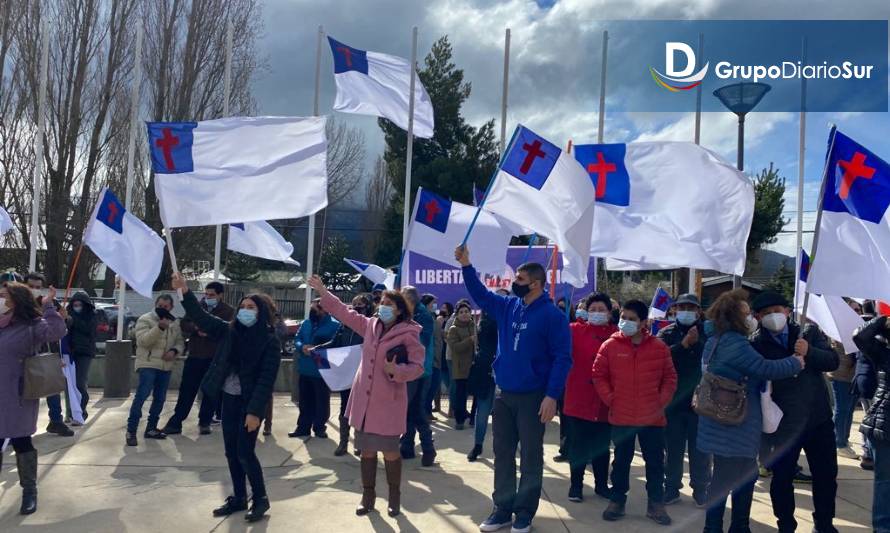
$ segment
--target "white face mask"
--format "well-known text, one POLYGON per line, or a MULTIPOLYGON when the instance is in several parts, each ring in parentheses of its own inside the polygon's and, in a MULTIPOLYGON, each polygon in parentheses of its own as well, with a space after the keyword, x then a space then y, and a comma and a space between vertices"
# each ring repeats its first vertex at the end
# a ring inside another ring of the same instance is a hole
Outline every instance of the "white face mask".
POLYGON ((4 298, 0 297, 0 315, 4 314, 9 311, 9 309, 6 304, 6 298, 4 298))
POLYGON ((764 327, 774 333, 779 333, 783 331, 787 323, 787 316, 783 313, 770 313, 762 318, 761 322, 764 327))

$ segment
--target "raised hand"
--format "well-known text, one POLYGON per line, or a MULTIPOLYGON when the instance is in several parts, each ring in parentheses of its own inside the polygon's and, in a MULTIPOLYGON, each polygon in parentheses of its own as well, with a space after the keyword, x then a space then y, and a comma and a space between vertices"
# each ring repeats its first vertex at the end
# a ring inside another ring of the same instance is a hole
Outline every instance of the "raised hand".
POLYGON ((307 283, 310 287, 321 295, 324 295, 328 293, 328 291, 319 275, 312 275, 307 283))
POLYGON ((471 264, 470 259, 468 247, 465 245, 461 245, 456 248, 454 254, 455 260, 459 262, 463 266, 467 266, 471 264))
POLYGON ((186 281, 180 273, 174 272, 171 278, 171 283, 172 287, 183 294, 189 292, 189 288, 186 281))

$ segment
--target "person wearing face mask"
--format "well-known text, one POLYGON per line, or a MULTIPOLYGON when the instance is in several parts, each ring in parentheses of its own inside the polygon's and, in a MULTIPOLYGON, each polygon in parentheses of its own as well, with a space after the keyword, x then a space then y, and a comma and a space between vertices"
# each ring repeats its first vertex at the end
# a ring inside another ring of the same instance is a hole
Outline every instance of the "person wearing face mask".
POLYGON ((400 440, 400 452, 403 459, 412 459, 416 457, 415 450, 415 434, 419 434, 422 453, 421 464, 425 467, 432 466, 437 455, 434 444, 431 426, 424 407, 424 402, 427 397, 435 352, 435 345, 434 336, 435 324, 432 315, 426 306, 422 304, 420 295, 414 286, 402 286, 401 293, 414 310, 413 321, 421 326, 419 340, 425 348, 424 372, 421 377, 408 383, 407 387, 408 399, 408 408, 406 416, 406 430, 400 440))
POLYGON ((455 251, 455 259, 461 264, 464 283, 471 297, 483 311, 491 314, 498 324, 498 351, 493 367, 498 389, 493 406, 494 474, 493 512, 480 526, 481 531, 495 531, 512 525, 513 533, 527 533, 539 506, 543 477, 543 442, 546 426, 557 413, 557 401, 562 395, 572 362, 570 332, 566 315, 557 308, 544 290, 546 271, 539 263, 526 263, 518 266, 512 286, 512 296, 503 296, 489 291, 481 281, 470 260, 467 246, 458 246, 455 251), (516 487, 516 457, 519 447, 521 479, 516 487))
MULTIPOLYGON (((478 330, 478 348, 473 361, 468 380, 468 392, 472 394, 478 405, 475 418, 474 431, 474 446, 467 457, 469 462, 475 462, 482 453, 488 426, 488 421, 492 411, 495 392, 495 384, 492 366, 498 349, 498 324, 491 314, 483 311, 481 315, 478 330)), ((504 297, 508 294, 506 290, 500 289, 496 292, 504 297)))
POLYGON ((170 295, 163 294, 155 300, 155 310, 142 315, 137 321, 135 328, 136 346, 136 356, 135 367, 138 377, 138 385, 130 408, 126 432, 126 445, 131 446, 138 446, 136 433, 142 414, 142 407, 148 396, 153 396, 144 437, 148 439, 165 439, 167 435, 158 429, 158 421, 163 408, 175 359, 184 349, 184 342, 179 321, 171 314, 175 303, 170 295))
POLYGON ((423 401, 423 410, 428 421, 433 423, 433 398, 441 387, 441 354, 443 350, 445 332, 439 322, 439 310, 436 297, 433 294, 427 293, 421 296, 421 304, 425 306, 433 320, 433 342, 432 365, 430 373, 430 380, 423 401))
POLYGON ((263 294, 250 294, 241 299, 234 320, 227 322, 207 312, 200 304, 180 274, 173 274, 172 286, 183 293, 182 304, 188 318, 211 339, 217 342, 218 349, 201 385, 202 392, 210 398, 222 397, 222 431, 226 457, 233 486, 233 495, 226 498, 224 504, 212 512, 215 517, 228 516, 248 509, 247 484, 248 480, 251 488, 251 506, 244 519, 252 523, 262 519, 270 507, 261 465, 255 451, 257 439, 267 405, 271 399, 281 360, 281 348, 275 331, 277 310, 271 298, 263 294))
POLYGON ((623 518, 629 483, 630 466, 634 456, 635 442, 639 442, 645 464, 648 503, 646 516, 661 525, 669 525, 671 520, 664 507, 664 429, 666 422, 664 411, 670 402, 677 388, 677 377, 669 349, 665 343, 650 334, 645 324, 648 317, 648 305, 638 300, 628 300, 622 307, 617 332, 601 345, 594 361, 592 376, 598 394, 609 408, 609 421, 612 426, 612 441, 615 447, 612 475, 611 502, 603 514, 603 520, 612 521, 623 518))
POLYGON ((693 499, 699 507, 705 505, 710 473, 710 460, 707 454, 699 452, 696 447, 698 417, 692 408, 692 399, 694 392, 702 377, 701 360, 706 338, 701 320, 700 302, 695 294, 681 294, 674 303, 675 321, 658 332, 658 338, 669 346, 674 367, 678 376, 677 390, 666 411, 665 444, 666 451, 665 470, 665 505, 679 503, 682 483, 684 460, 688 448, 690 485, 693 491, 693 499))
POLYGON ((609 453, 611 430, 608 420, 609 409, 597 392, 591 377, 593 362, 601 345, 617 331, 617 327, 611 323, 611 300, 605 293, 593 293, 585 299, 575 315, 579 318, 570 325, 572 345, 573 364, 566 383, 564 410, 566 415, 566 445, 570 468, 570 479, 569 500, 573 502, 583 502, 583 483, 584 473, 588 464, 592 466, 594 477, 594 493, 607 500, 611 494, 608 485, 609 453))
MULTIPOLYGON (((23 360, 36 354, 43 343, 57 343, 66 333, 65 322, 53 305, 55 289, 50 288, 47 296, 40 307, 27 286, 14 282, 4 282, 0 292, 0 385, 0 443, 8 438, 15 453, 19 481, 23 490, 20 514, 31 514, 37 511, 38 455, 31 438, 36 431, 40 400, 22 399, 19 385, 23 377, 23 360)), ((0 449, 0 464, 2 464, 2 449, 0 449)))
POLYGON ((453 408, 455 419, 455 429, 460 430, 464 429, 464 424, 469 416, 467 409, 467 381, 478 341, 477 336, 476 325, 472 315, 472 309, 468 303, 461 303, 456 308, 455 319, 453 324, 447 332, 446 339, 452 355, 451 377, 453 381, 455 391, 453 408))
MULTIPOLYGON (((188 339, 188 355, 184 363, 180 387, 174 412, 161 431, 168 435, 180 434, 182 430, 182 422, 188 418, 200 388, 201 383, 217 350, 217 344, 190 319, 186 318, 181 321, 182 332, 188 339)), ((210 282, 205 286, 203 299, 200 303, 202 309, 228 323, 233 319, 235 312, 231 306, 222 301, 225 288, 221 282, 210 282)), ((199 434, 206 435, 212 433, 211 424, 216 404, 207 397, 203 397, 199 409, 198 418, 199 434)))
POLYGON ((74 294, 68 304, 68 315, 66 321, 69 331, 68 340, 71 352, 71 360, 74 364, 76 387, 81 397, 80 404, 84 422, 89 417, 86 408, 89 401, 89 394, 87 385, 90 366, 96 354, 96 343, 98 319, 92 300, 85 292, 79 291, 74 294))
POLYGON ((371 294, 374 302, 375 306, 379 305, 383 294, 387 289, 386 285, 379 283, 373 286, 371 294))
POLYGON ((430 417, 432 422, 432 413, 441 412, 441 398, 442 388, 450 390, 451 383, 448 363, 446 359, 447 349, 447 344, 444 340, 447 325, 454 312, 454 306, 449 302, 445 302, 439 309, 435 321, 435 325, 441 336, 442 341, 439 349, 434 356, 434 367, 439 369, 438 374, 434 373, 429 392, 428 397, 430 417))
POLYGON ((299 379, 299 414, 295 430, 287 435, 292 438, 310 437, 312 430, 317 438, 327 438, 326 425, 330 415, 330 390, 321 375, 311 353, 316 346, 329 342, 339 330, 340 323, 331 316, 322 305, 319 299, 315 299, 312 303, 308 320, 302 322, 296 336, 295 348, 298 355, 299 379))
POLYGON ((361 481, 363 490, 361 501, 356 510, 357 516, 364 516, 374 511, 376 496, 376 476, 379 452, 383 453, 389 494, 388 513, 391 518, 400 514, 402 465, 399 437, 406 432, 406 418, 408 406, 407 383, 420 377, 424 371, 426 348, 420 341, 421 327, 412 320, 413 311, 404 296, 396 291, 384 291, 376 317, 367 317, 347 308, 338 298, 330 293, 318 276, 314 276, 307 282, 321 297, 321 304, 345 325, 363 335, 362 358, 354 380, 347 410, 350 425, 356 429, 356 445, 361 451, 361 481))
POLYGON ((806 453, 812 476, 813 492, 813 514, 815 531, 826 532, 836 531, 833 525, 838 467, 830 397, 824 373, 836 370, 840 364, 838 354, 830 347, 826 338, 816 325, 811 323, 803 328, 789 320, 790 306, 783 296, 770 290, 756 296, 751 305, 761 326, 751 335, 751 344, 765 358, 771 360, 781 359, 796 354, 806 357, 806 368, 795 377, 772 381, 772 398, 782 411, 783 416, 776 432, 764 437, 774 450, 766 462, 773 474, 770 486, 770 494, 779 531, 790 532, 796 529, 794 489, 793 483, 801 450, 806 453))

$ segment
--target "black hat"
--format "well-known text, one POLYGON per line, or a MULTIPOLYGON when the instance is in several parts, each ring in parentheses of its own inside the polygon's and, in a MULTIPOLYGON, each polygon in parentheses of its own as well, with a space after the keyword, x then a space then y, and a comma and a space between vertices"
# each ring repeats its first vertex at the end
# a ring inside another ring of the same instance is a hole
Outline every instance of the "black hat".
POLYGON ((773 291, 764 291, 753 298, 751 305, 752 309, 756 312, 759 312, 763 309, 773 306, 779 305, 785 307, 790 307, 790 305, 783 295, 773 291))
POLYGON ((687 293, 685 294, 681 294, 674 303, 675 305, 686 304, 691 304, 696 306, 701 307, 700 301, 696 295, 691 293, 687 293))
POLYGON ((372 292, 382 291, 381 292, 388 290, 387 289, 386 285, 382 284, 375 284, 372 289, 372 292))

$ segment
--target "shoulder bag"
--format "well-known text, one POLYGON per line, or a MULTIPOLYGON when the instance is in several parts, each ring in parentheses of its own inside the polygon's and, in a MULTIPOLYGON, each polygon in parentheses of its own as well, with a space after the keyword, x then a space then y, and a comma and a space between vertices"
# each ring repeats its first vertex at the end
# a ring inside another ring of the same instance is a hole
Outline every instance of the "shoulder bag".
MULTIPOLYGON (((28 400, 35 400, 58 394, 66 390, 67 384, 63 371, 60 353, 46 352, 39 353, 33 339, 33 326, 30 330, 33 354, 23 359, 23 379, 22 398, 28 400)), ((61 353, 61 342, 59 346, 61 353)))
POLYGON ((692 402, 693 410, 700 416, 704 416, 724 425, 737 426, 744 421, 747 409, 747 402, 746 377, 740 383, 731 379, 719 376, 709 371, 710 361, 719 344, 719 336, 715 341, 706 361, 707 367, 698 386, 695 391, 692 402))

